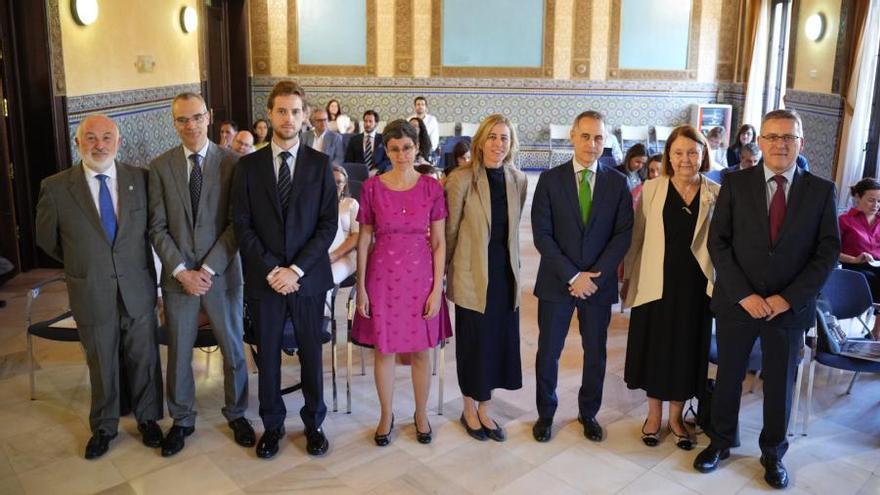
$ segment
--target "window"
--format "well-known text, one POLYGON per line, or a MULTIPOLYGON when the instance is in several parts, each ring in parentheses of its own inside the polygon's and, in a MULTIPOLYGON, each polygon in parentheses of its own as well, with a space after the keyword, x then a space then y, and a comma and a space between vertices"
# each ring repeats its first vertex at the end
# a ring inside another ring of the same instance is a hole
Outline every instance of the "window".
POLYGON ((771 4, 770 23, 770 38, 768 46, 764 108, 764 113, 777 109, 782 106, 785 92, 789 47, 789 37, 791 14, 791 0, 773 0, 771 4))

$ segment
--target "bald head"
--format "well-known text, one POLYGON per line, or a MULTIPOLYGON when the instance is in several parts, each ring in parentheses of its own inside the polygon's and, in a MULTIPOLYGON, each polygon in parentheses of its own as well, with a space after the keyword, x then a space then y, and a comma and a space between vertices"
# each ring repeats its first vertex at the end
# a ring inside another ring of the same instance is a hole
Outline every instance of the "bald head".
POLYGON ((99 173, 106 171, 115 160, 121 140, 118 128, 114 121, 104 114, 94 114, 86 117, 76 129, 75 142, 83 164, 92 170, 99 173))
POLYGON ((254 137, 248 130, 242 130, 236 134, 232 142, 231 148, 234 153, 241 155, 245 155, 254 151, 254 137))

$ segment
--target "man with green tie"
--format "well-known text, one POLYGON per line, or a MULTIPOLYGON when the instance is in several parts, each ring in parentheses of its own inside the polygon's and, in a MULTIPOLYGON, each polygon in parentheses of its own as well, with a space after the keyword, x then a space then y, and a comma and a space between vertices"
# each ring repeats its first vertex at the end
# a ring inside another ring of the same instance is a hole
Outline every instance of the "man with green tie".
POLYGON ((584 355, 581 387, 578 395, 579 421, 583 424, 585 437, 593 441, 602 441, 604 433, 596 418, 601 404, 606 358, 606 339, 612 304, 617 302, 618 287, 617 268, 629 247, 633 222, 632 200, 625 178, 620 172, 597 163, 604 146, 604 118, 599 112, 587 111, 577 116, 569 133, 575 153, 573 159, 541 174, 533 197, 532 222, 534 242, 541 256, 534 292, 539 299, 538 317, 539 337, 536 365, 537 384, 536 399, 539 417, 533 428, 533 437, 540 442, 550 441, 553 419, 558 403, 556 392, 558 364, 573 312, 576 308, 584 355))

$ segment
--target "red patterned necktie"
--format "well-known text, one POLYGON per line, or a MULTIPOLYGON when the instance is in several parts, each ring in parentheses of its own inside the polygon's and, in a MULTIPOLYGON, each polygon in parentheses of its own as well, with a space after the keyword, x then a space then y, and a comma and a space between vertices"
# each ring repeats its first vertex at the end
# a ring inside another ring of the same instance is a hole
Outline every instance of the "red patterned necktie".
POLYGON ((774 175, 772 179, 776 182, 776 189, 770 202, 769 211, 769 220, 771 245, 775 245, 777 238, 782 227, 786 212, 785 186, 786 178, 781 175, 774 175))

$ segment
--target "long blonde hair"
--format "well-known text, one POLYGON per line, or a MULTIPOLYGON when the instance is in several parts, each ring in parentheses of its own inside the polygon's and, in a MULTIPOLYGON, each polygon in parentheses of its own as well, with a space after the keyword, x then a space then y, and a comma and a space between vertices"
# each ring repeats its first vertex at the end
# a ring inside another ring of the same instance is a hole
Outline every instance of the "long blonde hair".
POLYGON ((492 128, 496 125, 503 124, 507 126, 510 134, 510 148, 507 155, 502 160, 502 164, 512 164, 518 149, 518 141, 515 129, 508 118, 501 114, 496 113, 488 116, 480 123, 479 127, 474 135, 470 150, 471 152, 471 165, 483 164, 483 154, 482 147, 487 140, 492 128))

